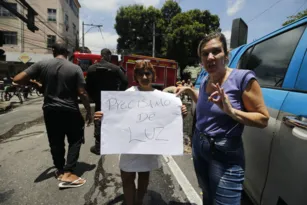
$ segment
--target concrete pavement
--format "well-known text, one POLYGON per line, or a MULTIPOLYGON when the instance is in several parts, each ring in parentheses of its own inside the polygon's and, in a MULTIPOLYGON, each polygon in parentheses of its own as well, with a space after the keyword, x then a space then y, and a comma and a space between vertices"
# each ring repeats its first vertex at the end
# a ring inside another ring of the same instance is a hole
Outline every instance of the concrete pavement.
MULTIPOLYGON (((43 121, 39 121, 36 125, 2 141, 0 145, 0 203, 11 205, 22 204, 73 204, 82 204, 86 205, 99 204, 122 204, 123 199, 119 168, 118 167, 118 155, 98 156, 91 154, 89 151, 90 146, 94 144, 93 133, 93 126, 86 128, 86 142, 82 148, 78 165, 77 173, 88 180, 82 188, 59 190, 58 186, 58 181, 54 178, 53 173, 54 169, 52 165, 52 161, 47 138, 43 121)), ((164 166, 160 169, 152 172, 150 185, 145 204, 159 205, 174 204, 172 205, 190 204, 164 160, 164 166)))
MULTIPOLYGON (((93 126, 87 127, 85 131, 86 141, 82 148, 77 170, 77 174, 87 179, 87 183, 83 187, 75 189, 58 190, 58 182, 53 175, 54 170, 45 129, 42 116, 42 98, 30 102, 25 106, 21 106, 8 113, 0 115, 0 131, 5 134, 0 134, 0 204, 53 204, 82 204, 86 205, 107 204, 122 204, 123 200, 122 189, 118 164, 118 155, 98 156, 94 155, 89 152, 90 146, 94 144, 93 133, 93 126)), ((164 167, 151 173, 149 191, 145 199, 145 204, 160 205, 168 205, 166 204, 178 205, 191 204, 188 199, 192 196, 199 195, 191 201, 198 201, 201 196, 194 170, 191 155, 186 153, 184 156, 173 157, 175 164, 179 170, 174 172, 174 167, 167 158, 163 161, 164 167), (183 176, 177 174, 181 172, 183 176)), ((241 203, 247 205, 251 203, 241 203)))
POLYGON ((20 105, 14 106, 13 110, 10 111, 5 113, 0 114, 0 140, 7 137, 17 133, 21 130, 26 126, 30 126, 25 124, 29 123, 34 125, 36 122, 34 121, 42 117, 42 109, 43 99, 42 97, 38 97, 36 96, 24 102, 24 104, 20 105))
POLYGON ((8 102, 0 101, 0 113, 6 112, 7 111, 11 109, 12 107, 12 106, 11 102, 8 102))

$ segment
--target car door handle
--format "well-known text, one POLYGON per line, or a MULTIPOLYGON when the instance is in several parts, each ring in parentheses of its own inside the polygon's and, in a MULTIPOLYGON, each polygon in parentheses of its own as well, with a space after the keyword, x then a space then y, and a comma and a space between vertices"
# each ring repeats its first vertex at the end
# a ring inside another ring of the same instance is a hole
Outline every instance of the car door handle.
POLYGON ((307 140, 307 118, 302 116, 296 117, 298 116, 287 116, 283 117, 283 122, 288 126, 293 128, 292 130, 292 134, 298 138, 303 140, 307 140))

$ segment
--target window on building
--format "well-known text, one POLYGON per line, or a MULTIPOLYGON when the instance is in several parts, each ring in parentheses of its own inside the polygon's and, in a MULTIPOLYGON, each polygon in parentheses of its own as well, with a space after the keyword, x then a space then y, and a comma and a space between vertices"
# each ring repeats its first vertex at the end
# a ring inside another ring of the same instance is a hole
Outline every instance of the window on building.
POLYGON ((18 44, 17 36, 17 32, 3 31, 3 44, 16 45, 18 44))
POLYGON ((52 35, 48 35, 47 38, 47 47, 50 48, 54 45, 52 44, 55 44, 56 40, 56 36, 52 35))
MULTIPOLYGON (((15 17, 15 15, 11 13, 11 12, 4 8, 5 7, 0 6, 0 16, 3 17, 15 17)), ((17 4, 15 3, 8 3, 10 7, 14 9, 15 10, 17 10, 17 4)))
POLYGON ((48 8, 47 11, 48 9, 48 21, 56 22, 56 19, 57 13, 56 9, 52 9, 48 8))
POLYGON ((67 14, 65 14, 64 24, 65 26, 65 30, 68 31, 69 29, 69 18, 67 14))
POLYGON ((238 69, 244 69, 253 70, 256 74, 258 81, 261 86, 270 87, 282 87, 283 81, 285 77, 288 67, 298 43, 307 25, 304 25, 291 30, 273 37, 258 44, 253 47, 248 49, 242 56, 238 65, 238 69))
POLYGON ((73 34, 76 35, 77 33, 76 26, 73 22, 73 34))
POLYGON ((79 9, 76 4, 74 0, 69 0, 69 4, 74 13, 78 18, 79 16, 79 9))

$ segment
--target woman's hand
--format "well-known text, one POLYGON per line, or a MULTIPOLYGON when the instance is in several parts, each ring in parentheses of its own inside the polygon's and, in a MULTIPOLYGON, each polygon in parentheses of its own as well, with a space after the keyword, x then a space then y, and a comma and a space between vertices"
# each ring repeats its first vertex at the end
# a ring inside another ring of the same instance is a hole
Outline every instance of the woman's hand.
POLYGON ((187 110, 186 105, 182 105, 181 110, 181 112, 184 119, 186 117, 188 113, 187 110))
POLYGON ((190 87, 177 87, 175 90, 176 97, 177 96, 179 96, 184 93, 185 94, 189 94, 188 91, 189 89, 190 91, 190 87))
POLYGON ((99 121, 101 120, 103 116, 103 112, 99 111, 98 111, 94 113, 94 120, 96 121, 100 120, 99 121))
POLYGON ((234 110, 230 102, 228 97, 225 93, 223 88, 221 88, 219 84, 213 84, 212 82, 212 85, 215 90, 209 97, 208 100, 214 103, 222 110, 227 114, 231 116, 234 114, 234 110))

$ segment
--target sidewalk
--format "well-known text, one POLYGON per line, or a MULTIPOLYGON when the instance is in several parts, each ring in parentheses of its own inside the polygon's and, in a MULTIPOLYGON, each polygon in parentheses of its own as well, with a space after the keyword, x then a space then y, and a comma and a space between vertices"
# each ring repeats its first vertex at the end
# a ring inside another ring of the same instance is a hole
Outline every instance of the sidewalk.
POLYGON ((1 113, 5 112, 11 109, 12 108, 12 104, 13 103, 9 102, 0 101, 0 113, 1 113))
POLYGON ((43 101, 43 97, 33 96, 31 96, 29 100, 26 101, 25 100, 23 104, 16 103, 19 101, 18 100, 12 99, 11 101, 7 102, 0 102, 0 109, 3 108, 7 108, 10 106, 14 108, 10 111, 2 113, 0 112, 0 141, 8 134, 13 134, 12 131, 18 131, 22 126, 27 125, 27 123, 33 122, 33 121, 37 120, 43 116, 42 107, 43 101), (15 130, 14 127, 19 127, 19 129, 15 130))

